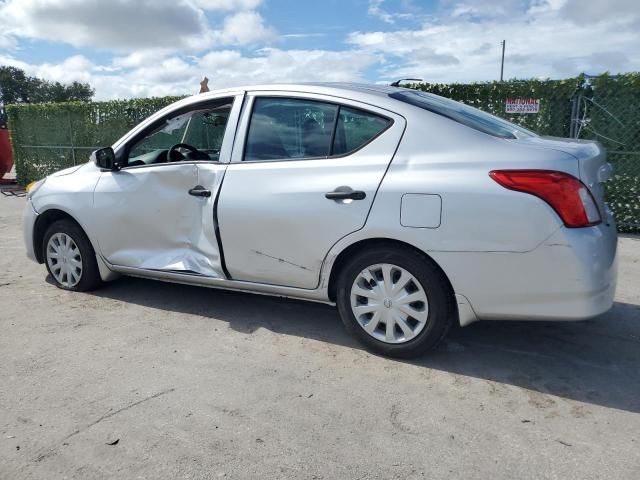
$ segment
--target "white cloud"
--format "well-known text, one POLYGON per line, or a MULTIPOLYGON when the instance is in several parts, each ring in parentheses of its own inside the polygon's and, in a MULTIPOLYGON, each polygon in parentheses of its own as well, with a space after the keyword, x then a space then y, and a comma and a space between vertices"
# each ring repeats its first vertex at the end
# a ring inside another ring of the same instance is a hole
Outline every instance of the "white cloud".
POLYGON ((74 81, 86 82, 93 78, 91 73, 95 67, 87 58, 81 55, 76 55, 66 59, 62 62, 58 64, 44 63, 35 65, 22 61, 16 59, 10 56, 0 56, 0 65, 7 65, 19 68, 25 71, 28 75, 43 78, 50 81, 57 81, 63 83, 70 83, 74 81))
POLYGON ((177 57, 156 57, 148 56, 142 60, 126 57, 126 60, 114 61, 114 64, 135 66, 119 71, 117 82, 111 82, 113 75, 102 75, 94 71, 92 82, 96 86, 97 98, 119 98, 137 96, 156 96, 188 94, 198 92, 200 78, 206 75, 209 79, 209 87, 213 89, 253 84, 302 82, 307 81, 363 81, 363 71, 380 60, 378 56, 358 51, 294 50, 284 50, 273 48, 264 48, 251 55, 244 54, 238 50, 217 50, 209 52, 200 57, 190 57, 189 62, 177 57))
MULTIPOLYGON (((397 20, 410 18, 413 16, 411 13, 401 12, 397 12, 391 13, 383 8, 383 4, 386 0, 369 0, 368 9, 368 14, 381 20, 386 23, 390 24, 394 24, 397 20)), ((407 7, 409 4, 409 2, 405 2, 407 7)))
MULTIPOLYGON (((607 1, 597 0, 593 1, 573 0, 568 0, 558 8, 561 16, 572 21, 577 24, 582 25, 587 25, 595 23, 606 22, 618 18, 625 18, 632 21, 637 25, 640 18, 640 6, 637 0, 611 0, 607 1)), ((550 8, 557 7, 557 5, 554 5, 550 8)))
POLYGON ((70 83, 74 81, 87 82, 92 79, 92 72, 95 67, 92 62, 82 55, 76 55, 65 59, 61 64, 52 64, 46 63, 38 66, 35 70, 35 76, 65 83, 70 83))
POLYGON ((441 2, 442 14, 449 14, 454 17, 461 17, 468 18, 479 17, 490 18, 503 17, 525 12, 530 3, 535 3, 528 0, 444 0, 441 2))
POLYGON ((200 78, 207 76, 210 80, 209 84, 212 89, 253 84, 313 81, 363 81, 362 72, 381 59, 375 55, 359 51, 287 50, 264 48, 251 55, 247 55, 237 50, 224 50, 212 51, 202 56, 185 58, 148 52, 115 58, 110 65, 95 65, 86 58, 79 55, 68 58, 59 64, 29 64, 10 57, 0 57, 0 64, 12 65, 23 69, 29 74, 55 81, 68 83, 74 81, 89 82, 96 90, 96 100, 121 98, 191 94, 198 92, 200 78))
POLYGON ((467 0, 463 2, 443 2, 441 16, 427 20, 419 29, 398 29, 394 31, 353 32, 347 40, 356 48, 387 57, 388 62, 380 71, 381 77, 389 80, 409 76, 417 76, 429 81, 479 81, 496 79, 499 73, 500 40, 507 39, 505 66, 505 78, 558 77, 572 76, 584 72, 596 74, 608 70, 614 73, 640 69, 640 51, 637 47, 637 15, 631 13, 636 0, 589 0, 590 7, 577 16, 567 16, 568 12, 578 8, 570 3, 576 0, 561 1, 509 2, 495 0, 467 0))
POLYGON ((15 67, 21 69, 26 71, 24 72, 30 73, 29 69, 31 68, 31 65, 26 62, 17 59, 11 56, 5 55, 0 55, 0 65, 4 66, 8 66, 15 67))
POLYGON ((300 24, 300 32, 278 37, 256 10, 262 0, 84 0, 0 0, 0 25, 10 25, 0 31, 0 48, 9 48, 12 56, 0 54, 0 64, 13 65, 48 80, 89 82, 96 90, 96 99, 189 94, 197 91, 201 77, 209 76, 211 88, 257 83, 313 81, 389 81, 405 77, 414 77, 443 82, 493 80, 499 75, 500 40, 507 39, 505 78, 568 77, 584 72, 594 74, 608 70, 614 73, 640 69, 640 51, 637 47, 640 24, 640 11, 635 0, 441 0, 435 11, 425 16, 408 0, 369 0, 369 14, 387 22, 387 31, 353 32, 346 37, 345 46, 332 49, 311 48, 303 49, 266 48, 272 40, 277 45, 278 38, 295 39, 326 35, 303 30, 314 23, 300 24), (60 63, 24 62, 20 42, 25 37, 56 41, 111 52, 113 57, 100 63, 88 54, 71 56, 60 63), (212 27, 209 18, 218 18, 212 27))
POLYGON ((135 68, 154 64, 172 52, 168 51, 165 51, 155 49, 151 50, 141 50, 133 52, 125 56, 119 56, 112 59, 112 66, 117 69, 126 68, 135 68))
POLYGON ((250 11, 243 11, 227 17, 224 21, 223 27, 220 32, 215 32, 216 44, 246 45, 260 41, 266 41, 274 37, 273 31, 269 28, 265 26, 262 16, 256 12, 250 11))
POLYGON ((392 15, 382 9, 382 5, 385 0, 369 0, 368 13, 370 15, 378 18, 387 23, 395 23, 392 15))
POLYGON ((78 47, 90 47, 113 51, 135 51, 150 49, 181 51, 185 49, 201 51, 214 45, 238 45, 267 40, 273 36, 273 32, 267 27, 259 14, 251 9, 261 4, 260 0, 120 0, 116 1, 96 0, 8 0, 0 5, 0 24, 4 26, 0 38, 0 46, 15 47, 17 38, 33 38, 65 43, 78 47), (228 15, 217 28, 210 26, 205 10, 229 11, 228 15))
POLYGON ((0 21, 8 27, 5 32, 17 37, 27 37, 67 43, 76 46, 87 46, 117 50, 163 47, 177 48, 186 47, 204 37, 207 31, 206 19, 203 12, 185 0, 155 0, 121 1, 114 2, 101 0, 8 0, 0 10, 0 21))
POLYGON ((258 7, 262 2, 262 0, 194 0, 194 3, 200 7, 207 10, 225 10, 229 11, 234 10, 252 10, 258 7))
POLYGON ((358 51, 294 50, 284 50, 269 48, 260 50, 256 56, 243 56, 239 51, 217 51, 208 53, 201 58, 198 64, 201 70, 210 80, 210 85, 216 88, 227 86, 254 83, 322 81, 363 81, 362 72, 368 67, 380 61, 377 56, 358 51))

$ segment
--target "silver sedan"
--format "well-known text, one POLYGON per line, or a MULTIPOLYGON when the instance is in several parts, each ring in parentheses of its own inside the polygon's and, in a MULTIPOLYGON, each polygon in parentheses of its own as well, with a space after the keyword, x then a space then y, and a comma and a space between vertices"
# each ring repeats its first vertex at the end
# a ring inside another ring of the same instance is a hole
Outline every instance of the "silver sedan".
POLYGON ((459 103, 430 94, 401 88, 350 84, 309 84, 301 85, 270 85, 222 90, 186 98, 156 113, 111 146, 94 152, 89 163, 55 173, 30 187, 24 218, 24 233, 28 257, 44 265, 59 287, 82 292, 123 275, 318 301, 336 305, 346 328, 372 350, 392 356, 414 356, 436 345, 455 322, 463 326, 482 319, 577 320, 596 316, 611 308, 616 282, 616 226, 603 197, 604 184, 612 170, 599 143, 543 137, 515 125, 459 103))

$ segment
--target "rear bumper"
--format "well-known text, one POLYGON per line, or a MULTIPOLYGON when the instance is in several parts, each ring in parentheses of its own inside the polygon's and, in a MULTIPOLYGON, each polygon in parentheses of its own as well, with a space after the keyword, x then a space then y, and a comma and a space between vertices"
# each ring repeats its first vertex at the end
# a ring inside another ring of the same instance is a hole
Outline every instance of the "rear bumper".
POLYGON ((38 215, 33 206, 31 200, 27 200, 23 213, 23 238, 26 250, 26 254, 28 258, 35 262, 38 261, 35 254, 34 248, 33 235, 35 223, 38 215))
POLYGON ((609 223, 587 228, 573 229, 561 228, 533 251, 525 253, 483 252, 434 253, 434 257, 449 276, 456 293, 466 297, 478 319, 513 320, 582 320, 597 316, 609 310, 613 303, 617 278, 617 236, 615 224, 611 217, 609 223))

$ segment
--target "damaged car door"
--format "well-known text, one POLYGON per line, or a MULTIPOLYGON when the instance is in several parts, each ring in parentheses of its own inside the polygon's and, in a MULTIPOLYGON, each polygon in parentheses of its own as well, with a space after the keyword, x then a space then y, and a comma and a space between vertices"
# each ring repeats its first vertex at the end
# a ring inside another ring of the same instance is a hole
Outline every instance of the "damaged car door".
POLYGON ((271 93, 247 95, 230 165, 220 192, 218 216, 226 266, 232 279, 309 289, 317 287, 323 261, 332 246, 342 237, 363 227, 379 185, 399 143, 405 127, 405 119, 396 114, 370 105, 320 95, 271 93))
POLYGON ((95 226, 100 252, 108 263, 117 267, 202 275, 219 278, 224 276, 214 221, 214 205, 229 159, 233 134, 242 96, 211 100, 178 109, 151 123, 118 149, 116 155, 122 166, 120 170, 103 172, 94 191, 95 226))

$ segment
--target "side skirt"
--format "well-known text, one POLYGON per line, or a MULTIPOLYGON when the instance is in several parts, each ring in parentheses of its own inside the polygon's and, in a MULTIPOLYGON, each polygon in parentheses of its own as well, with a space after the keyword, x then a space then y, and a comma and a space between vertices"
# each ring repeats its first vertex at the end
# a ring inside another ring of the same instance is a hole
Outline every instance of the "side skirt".
POLYGON ((335 306, 335 303, 329 300, 326 290, 309 290, 297 288, 222 279, 204 276, 196 273, 159 271, 134 268, 114 265, 109 265, 110 270, 126 275, 141 278, 151 279, 173 283, 183 284, 258 294, 311 301, 335 306))

